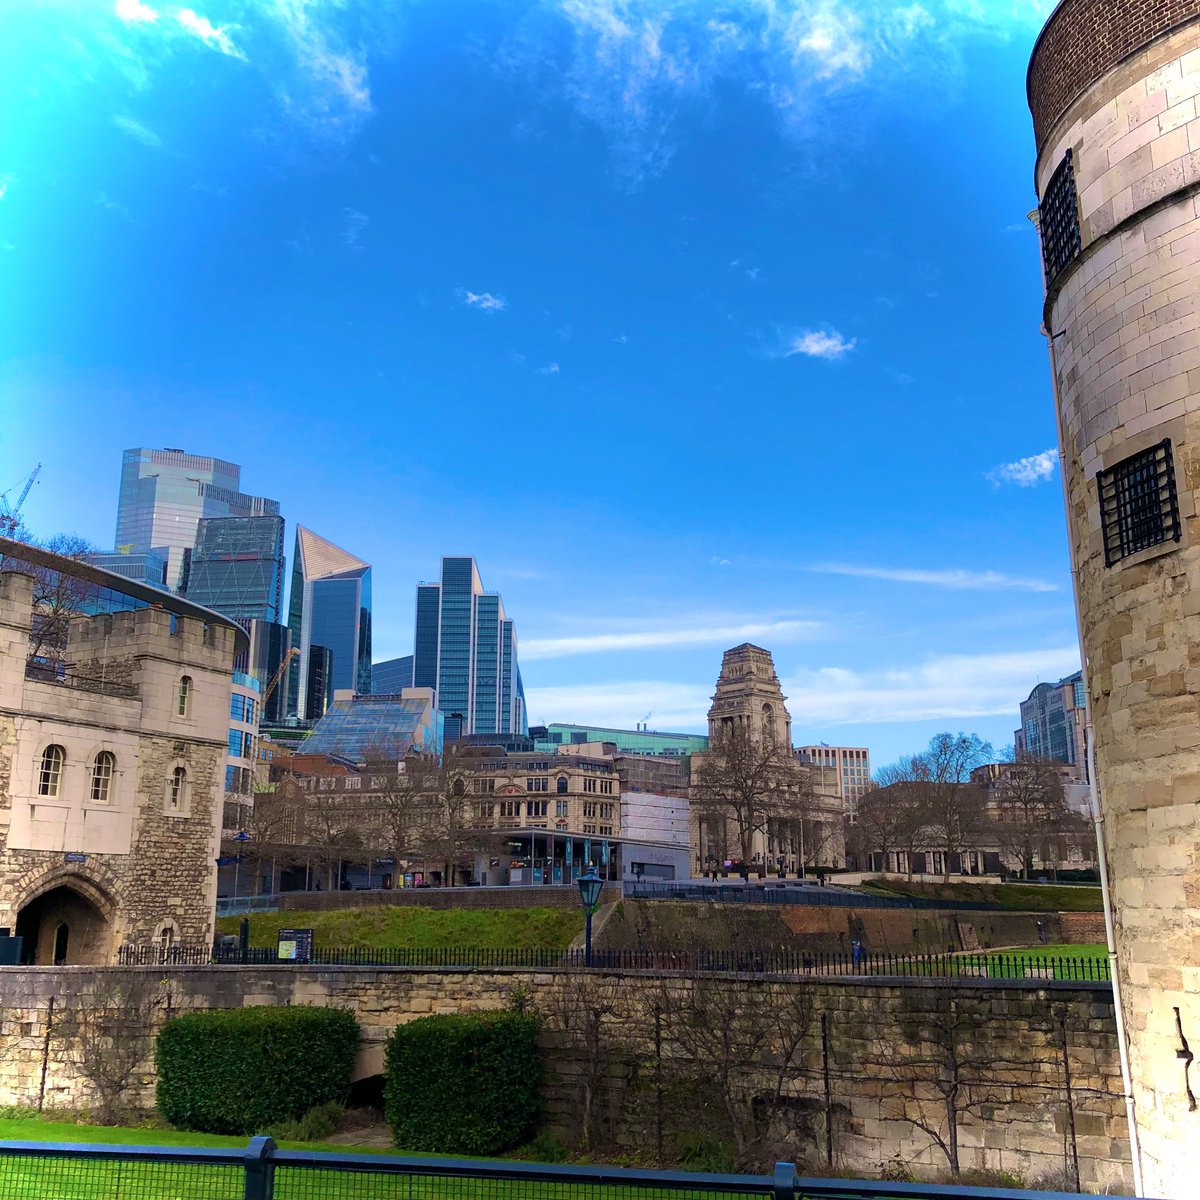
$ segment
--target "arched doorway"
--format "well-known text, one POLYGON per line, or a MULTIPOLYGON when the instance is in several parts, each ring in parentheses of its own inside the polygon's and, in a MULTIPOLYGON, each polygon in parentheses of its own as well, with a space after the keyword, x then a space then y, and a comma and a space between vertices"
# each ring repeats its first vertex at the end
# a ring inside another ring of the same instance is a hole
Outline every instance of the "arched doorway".
POLYGON ((103 911, 94 902, 68 883, 61 883, 34 897, 18 913, 15 932, 23 938, 22 961, 28 964, 47 965, 104 964, 109 958, 109 922, 103 911))

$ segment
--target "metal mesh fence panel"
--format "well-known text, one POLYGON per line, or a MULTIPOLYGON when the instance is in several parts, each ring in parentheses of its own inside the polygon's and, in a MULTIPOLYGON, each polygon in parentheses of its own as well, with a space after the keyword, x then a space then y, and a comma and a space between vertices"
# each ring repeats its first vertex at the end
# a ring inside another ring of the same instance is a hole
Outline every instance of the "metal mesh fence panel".
POLYGON ((382 1173, 368 1170, 352 1171, 278 1165, 275 1171, 273 1200, 715 1200, 719 1197, 729 1197, 733 1200, 761 1200, 770 1193, 736 1193, 692 1187, 649 1187, 591 1180, 553 1179, 519 1179, 435 1174, 382 1173))
POLYGON ((143 1158, 132 1159, 82 1158, 59 1156, 17 1155, 0 1152, 0 1196, 7 1200, 243 1200, 246 1175, 240 1163, 213 1164, 143 1158))

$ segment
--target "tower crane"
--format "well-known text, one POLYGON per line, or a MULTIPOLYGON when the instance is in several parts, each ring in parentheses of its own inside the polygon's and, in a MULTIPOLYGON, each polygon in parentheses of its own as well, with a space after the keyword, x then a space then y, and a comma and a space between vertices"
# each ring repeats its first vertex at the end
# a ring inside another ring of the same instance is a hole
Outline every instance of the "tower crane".
POLYGON ((19 484, 15 485, 7 491, 0 494, 0 534, 8 535, 16 531, 19 523, 19 512, 32 487, 36 481, 41 469, 42 464, 38 463, 26 479, 18 497, 14 503, 10 504, 8 500, 9 495, 19 484))
POLYGON ((260 704, 263 708, 278 685, 293 656, 298 656, 300 652, 298 648, 292 647, 288 651, 275 671, 261 697, 260 704))

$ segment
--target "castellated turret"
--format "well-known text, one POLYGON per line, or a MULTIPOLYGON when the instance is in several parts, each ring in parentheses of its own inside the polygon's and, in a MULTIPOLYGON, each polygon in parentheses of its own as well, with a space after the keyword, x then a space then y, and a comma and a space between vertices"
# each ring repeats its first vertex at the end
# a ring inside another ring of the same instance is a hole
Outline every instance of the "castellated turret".
POLYGON ((1106 832, 1119 955, 1119 972, 1145 1195, 1176 1197, 1195 1195, 1194 1149, 1200 1136, 1200 1113, 1189 1099, 1181 1036, 1200 1049, 1200 529, 1196 506, 1200 458, 1200 0, 1063 0, 1040 35, 1029 66, 1028 91, 1037 144, 1035 177, 1046 286, 1044 317, 1052 364, 1099 790, 1106 832))
POLYGON ((154 607, 70 620, 65 649, 30 657, 33 590, 30 576, 9 570, 0 574, 0 924, 23 936, 27 962, 110 963, 123 943, 205 946, 212 938, 231 675, 237 634, 229 623, 181 601, 172 603, 195 616, 154 607))

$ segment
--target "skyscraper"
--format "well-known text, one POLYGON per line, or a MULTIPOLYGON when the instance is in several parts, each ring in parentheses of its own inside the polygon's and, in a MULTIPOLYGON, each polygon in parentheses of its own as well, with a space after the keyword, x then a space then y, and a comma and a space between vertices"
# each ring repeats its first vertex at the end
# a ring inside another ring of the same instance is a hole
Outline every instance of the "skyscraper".
POLYGON ((440 583, 418 584, 413 666, 413 686, 436 688, 438 707, 444 716, 447 738, 476 733, 528 733, 528 725, 522 681, 517 658, 517 640, 513 622, 506 618, 500 595, 484 591, 474 558, 465 557, 443 557, 440 583))
POLYGON ((216 458, 191 455, 180 449, 133 448, 125 451, 123 457, 115 541, 118 552, 142 553, 162 547, 167 548, 167 586, 176 591, 187 581, 187 572, 199 521, 205 517, 278 515, 280 505, 274 500, 243 494, 240 490, 240 466, 216 458))
POLYGON ((371 566, 302 526, 297 526, 288 618, 292 646, 300 652, 289 673, 288 714, 304 719, 320 719, 336 691, 346 689, 361 694, 371 693, 371 566))
POLYGON ((190 561, 186 593, 190 600, 235 619, 244 626, 251 620, 278 622, 282 608, 282 590, 284 567, 284 520, 278 516, 202 518, 199 522, 190 561))

